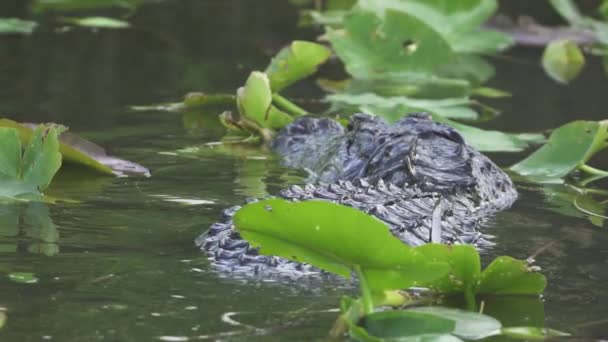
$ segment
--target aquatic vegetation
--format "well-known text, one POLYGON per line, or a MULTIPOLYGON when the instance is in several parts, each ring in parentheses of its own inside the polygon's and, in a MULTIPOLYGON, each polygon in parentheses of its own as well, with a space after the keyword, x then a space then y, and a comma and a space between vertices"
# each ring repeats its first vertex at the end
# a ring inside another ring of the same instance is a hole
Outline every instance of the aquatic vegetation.
POLYGON ((17 130, 13 128, 0 128, 0 179, 2 183, 0 190, 0 199, 22 201, 41 199, 42 193, 48 186, 61 165, 61 155, 59 151, 58 134, 63 128, 55 126, 39 126, 33 132, 29 144, 22 150, 21 139, 17 130))
MULTIPOLYGON (((503 296, 508 295, 541 295, 546 285, 545 277, 526 261, 505 257, 498 257, 482 271, 478 252, 470 245, 459 245, 427 244, 417 247, 407 246, 393 236, 381 221, 356 209, 324 201, 291 202, 280 199, 270 199, 246 205, 235 214, 235 226, 244 238, 259 249, 261 254, 281 256, 299 262, 306 262, 330 272, 349 278, 352 272, 357 275, 361 292, 361 300, 344 298, 342 302, 342 314, 332 334, 340 334, 342 325, 349 327, 352 336, 362 340, 378 340, 369 336, 384 337, 397 337, 432 334, 448 334, 473 339, 502 333, 500 323, 492 318, 476 313, 436 307, 410 309, 385 312, 375 312, 374 308, 380 306, 399 306, 408 304, 409 297, 398 291, 414 287, 426 288, 437 294, 463 294, 470 310, 476 310, 475 295, 503 296), (423 330, 416 329, 416 325, 424 326, 423 330), (461 320, 470 321, 466 325, 461 320)), ((521 338, 530 338, 530 331, 521 338)))
MULTIPOLYGON (((151 176, 148 169, 136 163, 118 158, 107 154, 103 148, 83 138, 71 133, 67 132, 67 127, 61 126, 61 130, 57 132, 58 144, 58 148, 65 162, 80 164, 103 174, 121 176, 135 175, 140 176, 151 176)), ((35 133, 34 129, 35 125, 18 123, 9 119, 0 119, 0 128, 4 127, 12 129, 18 133, 19 138, 22 143, 28 142, 35 133)))
POLYGON ((608 147, 608 121, 595 122, 591 121, 574 121, 558 128, 553 131, 547 143, 524 160, 509 168, 531 180, 539 182, 562 182, 564 178, 576 170, 583 172, 594 178, 608 176, 608 172, 591 167, 587 163, 595 154, 608 147))
POLYGON ((0 34, 31 34, 35 30, 38 25, 36 22, 17 18, 0 18, 0 34))
POLYGON ((83 165, 99 173, 120 176, 134 175, 143 176, 150 176, 149 170, 139 164, 107 155, 104 149, 80 137, 66 132, 67 127, 52 124, 44 125, 20 124, 8 119, 0 119, 0 202, 14 202, 41 201, 54 202, 54 198, 44 195, 44 190, 48 188, 55 175, 62 165, 62 161, 83 165))

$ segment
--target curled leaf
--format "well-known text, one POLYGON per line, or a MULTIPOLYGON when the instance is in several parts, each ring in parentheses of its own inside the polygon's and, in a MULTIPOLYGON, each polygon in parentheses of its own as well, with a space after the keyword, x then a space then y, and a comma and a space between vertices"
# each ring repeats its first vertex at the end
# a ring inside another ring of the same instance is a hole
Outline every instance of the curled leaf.
POLYGON ((558 40, 550 43, 545 49, 542 59, 542 65, 547 74, 556 81, 562 83, 568 83, 579 75, 585 63, 585 58, 578 46, 573 42, 566 40, 558 40))

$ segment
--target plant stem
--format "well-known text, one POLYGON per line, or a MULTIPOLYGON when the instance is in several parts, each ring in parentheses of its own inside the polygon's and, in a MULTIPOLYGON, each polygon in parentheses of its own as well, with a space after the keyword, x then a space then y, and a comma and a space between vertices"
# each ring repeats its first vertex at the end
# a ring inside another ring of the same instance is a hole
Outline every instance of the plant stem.
POLYGON ((279 107, 291 114, 292 114, 296 116, 300 116, 308 114, 308 112, 304 109, 295 104, 286 98, 277 93, 273 93, 272 95, 272 99, 275 104, 279 107))
POLYGON ((357 274, 359 281, 361 291, 363 306, 364 314, 367 315, 373 313, 374 306, 373 303, 371 292, 368 286, 367 281, 364 275, 360 266, 355 264, 354 269, 357 274))
POLYGON ((590 174, 593 175, 604 177, 608 177, 608 172, 603 170, 598 169, 585 164, 582 164, 578 166, 579 170, 590 174))
POLYGON ((477 312, 477 306, 474 292, 471 288, 467 288, 464 292, 466 306, 467 310, 475 312, 477 312))

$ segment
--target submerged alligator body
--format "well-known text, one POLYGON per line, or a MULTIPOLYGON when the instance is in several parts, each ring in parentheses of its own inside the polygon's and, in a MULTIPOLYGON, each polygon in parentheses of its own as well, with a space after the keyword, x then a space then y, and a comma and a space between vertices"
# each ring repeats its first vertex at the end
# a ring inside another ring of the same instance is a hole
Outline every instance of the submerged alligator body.
MULTIPOLYGON (((391 125, 379 118, 363 114, 355 114, 345 128, 332 119, 302 117, 280 131, 272 144, 273 150, 283 157, 284 163, 289 167, 305 169, 310 173, 311 183, 304 186, 293 186, 281 192, 278 196, 295 201, 315 199, 331 201, 362 210, 382 220, 394 235, 406 244, 415 246, 428 242, 467 243, 482 247, 491 243, 478 229, 490 214, 509 207, 518 195, 509 177, 489 159, 465 143, 461 135, 448 126, 434 122, 425 114, 412 114, 391 125)), ((277 257, 259 255, 257 249, 250 246, 233 227, 232 216, 241 207, 233 207, 224 211, 222 218, 196 240, 197 245, 206 253, 213 264, 220 269, 233 273, 298 275, 319 272, 314 267, 277 257)))

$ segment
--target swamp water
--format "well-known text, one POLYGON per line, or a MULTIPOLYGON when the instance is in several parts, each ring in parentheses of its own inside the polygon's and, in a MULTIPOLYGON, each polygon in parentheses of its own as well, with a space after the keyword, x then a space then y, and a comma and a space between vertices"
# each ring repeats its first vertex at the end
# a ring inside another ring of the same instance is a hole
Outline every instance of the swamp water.
MULTIPOLYGON (((9 316, 0 336, 5 341, 131 341, 162 340, 173 341, 242 329, 226 322, 226 313, 237 312, 232 319, 256 326, 277 328, 268 335, 231 337, 236 340, 311 340, 325 337, 337 314, 326 310, 336 308, 341 295, 356 293, 356 287, 340 282, 300 281, 295 285, 243 281, 216 274, 192 241, 217 219, 222 209, 242 203, 246 198, 278 193, 279 189, 304 180, 304 173, 283 168, 269 154, 259 150, 222 150, 217 147, 195 156, 176 155, 175 150, 219 140, 223 133, 216 120, 216 113, 192 114, 134 113, 124 109, 131 105, 177 100, 187 91, 230 92, 243 82, 250 70, 262 68, 276 49, 296 38, 313 39, 316 32, 296 28, 297 12, 284 1, 269 1, 260 6, 247 1, 171 1, 143 6, 132 19, 135 30, 93 32, 82 28, 62 33, 44 32, 22 37, 0 37, 0 112, 18 121, 57 122, 109 149, 114 155, 141 163, 152 170, 152 178, 118 178, 100 177, 75 167, 62 170, 47 193, 80 202, 0 207, 0 306, 9 316)), ((484 228, 495 236, 496 246, 484 255, 485 261, 502 254, 525 258, 552 242, 536 259, 549 282, 543 301, 510 303, 511 310, 527 312, 534 319, 544 318, 547 326, 583 336, 608 337, 608 293, 602 288, 608 280, 608 232, 585 217, 569 217, 564 209, 547 205, 539 188, 520 184, 520 198, 512 209, 501 213, 484 228)), ((537 65, 539 51, 515 50, 508 53, 513 59, 493 59, 498 71, 492 85, 511 91, 514 97, 494 103, 504 114, 486 126, 513 131, 533 131, 554 127, 577 118, 602 119, 608 107, 607 78, 593 62, 579 79, 567 87, 555 85, 537 65)), ((311 82, 291 90, 300 97, 319 96, 311 82)), ((503 154, 490 156, 504 167, 519 159, 522 155, 503 154)))

